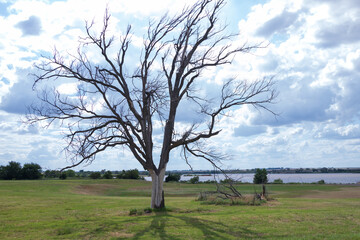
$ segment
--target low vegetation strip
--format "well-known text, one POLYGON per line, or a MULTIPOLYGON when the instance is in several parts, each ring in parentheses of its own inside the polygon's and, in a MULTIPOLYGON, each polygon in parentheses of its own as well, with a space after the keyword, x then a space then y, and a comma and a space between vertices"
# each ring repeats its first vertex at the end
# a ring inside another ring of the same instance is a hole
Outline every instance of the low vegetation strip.
MULTIPOLYGON (((196 201, 199 192, 216 190, 214 184, 195 184, 171 182, 165 184, 167 207, 166 211, 148 211, 151 183, 145 181, 118 179, 107 179, 88 180, 70 180, 0 181, 0 239, 360 239, 360 197, 360 186, 297 184, 283 184, 267 185, 270 195, 276 199, 260 206, 238 205, 217 205, 196 201)), ((261 185, 239 184, 235 186, 243 193, 250 194, 261 189, 261 185)))

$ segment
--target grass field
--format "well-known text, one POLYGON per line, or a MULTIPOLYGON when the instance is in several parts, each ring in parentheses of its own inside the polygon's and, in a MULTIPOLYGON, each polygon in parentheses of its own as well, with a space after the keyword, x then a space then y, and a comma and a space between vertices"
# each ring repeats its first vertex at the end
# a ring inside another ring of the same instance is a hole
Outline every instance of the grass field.
MULTIPOLYGON (((214 185, 207 184, 165 183, 165 190, 166 212, 154 212, 129 216, 129 212, 135 209, 141 212, 150 205, 150 183, 145 181, 117 180, 41 180, 37 181, 0 181, 0 239, 360 239, 360 185, 326 185, 298 184, 268 185, 268 190, 275 199, 260 206, 229 205, 207 205, 199 201, 195 201, 197 195, 200 191, 215 190, 214 185)), ((250 184, 241 184, 238 189, 243 193, 253 193, 255 186, 250 184)))

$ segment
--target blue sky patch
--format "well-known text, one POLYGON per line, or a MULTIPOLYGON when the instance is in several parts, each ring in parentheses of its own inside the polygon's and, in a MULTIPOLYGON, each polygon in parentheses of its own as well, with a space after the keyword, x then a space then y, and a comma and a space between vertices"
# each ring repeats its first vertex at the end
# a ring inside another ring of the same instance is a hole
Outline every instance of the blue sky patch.
POLYGON ((5 2, 0 2, 0 16, 2 16, 6 17, 10 15, 10 14, 7 9, 11 4, 12 3, 7 2, 3 3, 5 2))
POLYGON ((6 84, 6 85, 10 84, 10 81, 6 78, 2 78, 1 81, 2 82, 6 84))

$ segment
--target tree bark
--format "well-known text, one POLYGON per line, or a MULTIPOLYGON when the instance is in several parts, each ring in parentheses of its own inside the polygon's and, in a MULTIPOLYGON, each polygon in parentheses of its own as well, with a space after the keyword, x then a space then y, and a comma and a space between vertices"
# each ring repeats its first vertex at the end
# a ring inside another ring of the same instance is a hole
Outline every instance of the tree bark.
POLYGON ((149 171, 152 179, 152 187, 151 204, 151 208, 159 209, 160 208, 164 208, 165 206, 163 189, 163 185, 166 167, 158 171, 158 173, 157 173, 153 170, 151 170, 149 171))

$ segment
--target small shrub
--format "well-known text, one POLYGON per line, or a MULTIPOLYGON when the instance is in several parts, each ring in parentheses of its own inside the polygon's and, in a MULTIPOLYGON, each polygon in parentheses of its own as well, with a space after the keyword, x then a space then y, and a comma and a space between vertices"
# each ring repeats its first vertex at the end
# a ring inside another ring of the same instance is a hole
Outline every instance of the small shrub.
POLYGON ((61 172, 59 176, 59 177, 61 180, 65 180, 67 177, 67 176, 66 172, 61 172))
POLYGON ((101 177, 101 173, 99 172, 92 172, 89 176, 90 178, 95 179, 100 179, 101 177))
POLYGON ((137 209, 130 209, 129 214, 130 215, 137 215, 137 211, 138 213, 137 209))
POLYGON ((320 180, 316 182, 311 182, 311 184, 325 184, 325 181, 324 180, 320 180))
POLYGON ((148 213, 146 214, 151 213, 152 213, 153 209, 149 207, 144 209, 144 213, 148 213))
POLYGON ((283 184, 283 180, 279 178, 280 179, 275 179, 273 182, 273 184, 283 184))
POLYGON ((319 184, 325 184, 325 181, 324 180, 320 180, 316 183, 319 184))
POLYGON ((140 174, 139 176, 139 171, 136 169, 133 169, 129 170, 122 170, 122 172, 116 176, 119 179, 141 179, 140 174))
POLYGON ((104 179, 112 179, 113 177, 112 172, 110 171, 106 171, 103 176, 104 179))
POLYGON ((195 176, 193 177, 188 181, 192 184, 200 183, 199 182, 199 176, 195 176))
POLYGON ((170 173, 165 179, 165 182, 170 182, 172 181, 179 182, 179 181, 181 177, 181 175, 179 174, 174 173, 170 173))

